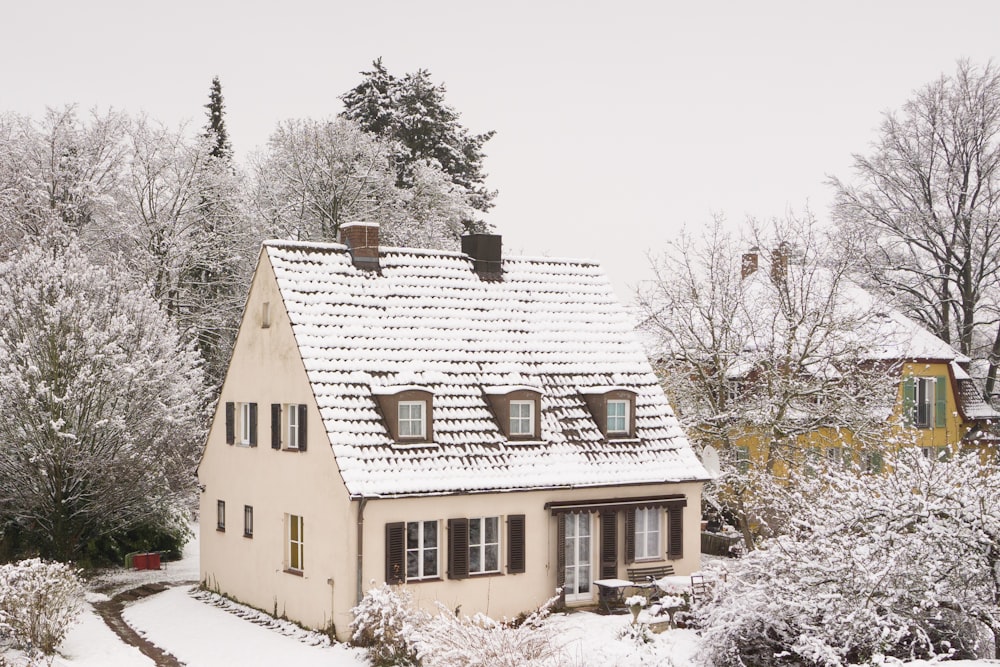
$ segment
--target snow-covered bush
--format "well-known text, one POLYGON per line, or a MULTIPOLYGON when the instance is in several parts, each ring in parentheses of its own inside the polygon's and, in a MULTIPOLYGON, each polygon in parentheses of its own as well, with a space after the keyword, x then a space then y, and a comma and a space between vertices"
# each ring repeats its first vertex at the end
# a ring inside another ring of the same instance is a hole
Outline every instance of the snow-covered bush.
POLYGON ((414 608, 411 595, 407 589, 384 584, 373 586, 365 595, 358 606, 353 609, 354 619, 351 624, 353 644, 366 648, 374 667, 418 665, 417 650, 413 642, 413 635, 418 625, 426 622, 427 615, 414 608))
POLYGON ((419 658, 423 667, 518 667, 545 666, 557 664, 562 645, 552 628, 544 622, 559 597, 553 597, 516 627, 510 624, 501 623, 481 614, 472 617, 460 616, 440 604, 438 616, 422 624, 415 638, 419 658))
POLYGON ((45 562, 36 558, 0 566, 0 633, 9 637, 16 647, 38 650, 48 655, 52 654, 80 613, 83 596, 83 586, 75 570, 65 563, 45 562))
POLYGON ((1000 479, 994 467, 983 467, 973 456, 943 462, 924 459, 917 448, 897 454, 884 475, 866 475, 851 471, 831 471, 802 494, 784 534, 763 542, 760 548, 732 565, 728 581, 720 583, 716 596, 695 610, 703 627, 703 662, 712 665, 838 665, 867 662, 879 655, 908 659, 936 656, 973 657, 984 652, 980 642, 984 625, 1000 636, 997 602, 1000 597, 1000 479))

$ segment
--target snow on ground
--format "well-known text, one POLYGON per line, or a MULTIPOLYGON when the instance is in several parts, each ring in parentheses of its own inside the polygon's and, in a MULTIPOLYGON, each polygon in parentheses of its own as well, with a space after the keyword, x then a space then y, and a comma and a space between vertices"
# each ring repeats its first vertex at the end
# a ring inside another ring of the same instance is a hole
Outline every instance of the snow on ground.
MULTIPOLYGON (((341 645, 315 646, 252 622, 189 594, 191 583, 198 580, 198 557, 197 526, 195 537, 186 547, 183 560, 165 564, 165 569, 158 571, 110 571, 99 574, 90 584, 112 594, 151 582, 168 581, 177 586, 127 606, 122 617, 140 634, 190 667, 215 667, 219 665, 237 664, 247 667, 293 664, 302 667, 337 665, 341 667, 370 667, 362 651, 341 645)), ((555 614, 547 621, 556 627, 563 658, 573 667, 638 667, 646 665, 671 665, 675 667, 696 667, 700 639, 695 631, 687 630, 670 630, 654 636, 653 643, 640 645, 618 639, 618 632, 632 620, 630 614, 606 616, 585 612, 555 614)), ((76 625, 68 632, 52 667, 153 667, 153 661, 119 639, 88 604, 76 625)), ((1000 661, 960 661, 946 664, 956 667, 998 667, 1000 661)), ((12 665, 24 665, 23 655, 9 650, 5 655, 12 665)), ((107 598, 101 593, 88 593, 88 603, 107 598)), ((906 667, 930 667, 930 662, 909 663, 906 667)))

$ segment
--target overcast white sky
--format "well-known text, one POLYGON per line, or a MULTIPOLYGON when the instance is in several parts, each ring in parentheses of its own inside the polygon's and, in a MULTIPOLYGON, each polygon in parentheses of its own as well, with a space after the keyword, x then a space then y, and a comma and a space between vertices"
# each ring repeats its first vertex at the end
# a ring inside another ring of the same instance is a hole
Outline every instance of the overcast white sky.
POLYGON ((603 263, 621 298, 630 301, 633 285, 649 276, 646 250, 655 251, 683 226, 702 226, 717 212, 734 221, 775 216, 807 205, 824 220, 831 197, 827 175, 850 176, 851 152, 866 152, 885 110, 899 107, 916 88, 953 69, 958 58, 1000 62, 1000 2, 978 1, 685 1, 545 2, 541 0, 453 1, 302 0, 260 1, 173 0, 155 3, 132 0, 45 1, 4 3, 0 47, 0 108, 41 117, 46 106, 112 107, 146 113, 172 126, 186 119, 200 129, 212 76, 221 76, 231 138, 239 159, 263 143, 279 120, 295 117, 327 118, 342 110, 338 96, 355 85, 376 56, 397 76, 424 67, 448 87, 448 99, 471 131, 498 131, 486 147, 488 184, 501 192, 488 219, 504 237, 505 253, 593 258, 603 263))

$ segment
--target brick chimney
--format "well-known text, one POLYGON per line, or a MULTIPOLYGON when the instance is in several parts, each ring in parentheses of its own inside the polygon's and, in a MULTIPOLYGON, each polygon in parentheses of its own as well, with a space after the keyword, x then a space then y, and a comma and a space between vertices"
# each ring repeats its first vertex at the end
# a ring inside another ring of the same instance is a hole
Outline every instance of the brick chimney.
POLYGON ((471 233, 462 235, 462 251, 472 259, 474 271, 484 280, 502 280, 502 239, 500 235, 480 233, 471 233))
POLYGON ((782 242, 773 250, 771 258, 771 277, 774 282, 782 282, 786 279, 791 248, 787 242, 782 242))
POLYGON ((741 278, 744 279, 756 272, 758 268, 758 248, 753 246, 750 251, 742 256, 741 273, 741 278))
POLYGON ((378 271, 380 267, 379 258, 379 223, 349 222, 341 225, 339 229, 340 242, 347 246, 352 258, 353 265, 361 269, 378 271))

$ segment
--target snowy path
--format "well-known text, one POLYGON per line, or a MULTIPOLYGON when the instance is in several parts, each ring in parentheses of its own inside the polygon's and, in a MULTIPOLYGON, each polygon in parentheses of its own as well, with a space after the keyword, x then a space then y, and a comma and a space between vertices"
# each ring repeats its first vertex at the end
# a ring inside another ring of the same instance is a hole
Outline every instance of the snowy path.
POLYGON ((123 616, 127 623, 149 641, 169 652, 188 667, 216 667, 220 665, 235 664, 247 667, 293 664, 302 667, 337 665, 341 667, 368 667, 369 663, 360 650, 338 645, 327 647, 310 646, 190 597, 186 587, 175 587, 132 604, 124 610, 123 616))

